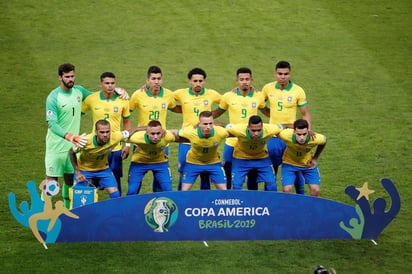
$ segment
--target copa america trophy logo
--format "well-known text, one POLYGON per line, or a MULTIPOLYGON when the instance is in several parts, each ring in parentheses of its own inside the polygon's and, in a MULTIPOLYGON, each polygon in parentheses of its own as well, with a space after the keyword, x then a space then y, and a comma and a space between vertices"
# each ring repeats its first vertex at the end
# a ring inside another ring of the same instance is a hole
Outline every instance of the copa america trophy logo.
POLYGON ((162 233, 167 232, 170 227, 173 226, 177 219, 178 213, 176 204, 170 199, 166 197, 160 197, 158 198, 154 198, 147 203, 144 212, 146 223, 156 232, 162 233))

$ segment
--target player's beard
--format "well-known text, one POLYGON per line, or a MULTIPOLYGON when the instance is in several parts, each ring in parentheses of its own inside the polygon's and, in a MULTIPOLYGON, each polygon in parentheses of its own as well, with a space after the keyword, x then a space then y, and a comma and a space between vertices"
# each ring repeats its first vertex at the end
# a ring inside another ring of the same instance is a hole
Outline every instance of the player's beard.
POLYGON ((289 84, 289 79, 284 78, 282 79, 277 79, 278 85, 282 88, 286 88, 289 84))
POLYGON ((201 130, 201 132, 203 136, 203 137, 207 138, 211 136, 211 131, 213 130, 209 129, 211 130, 206 129, 202 129, 204 130, 201 130))
POLYGON ((200 86, 196 86, 195 85, 194 90, 196 93, 200 93, 202 91, 202 87, 200 86))
POLYGON ((70 81, 66 82, 63 81, 63 84, 66 88, 71 89, 74 85, 74 81, 70 81))
POLYGON ((249 86, 247 85, 242 85, 241 89, 242 89, 243 92, 246 92, 250 90, 249 86))
POLYGON ((110 140, 110 136, 104 137, 106 136, 101 136, 103 137, 97 138, 97 143, 101 146, 105 144, 110 140))

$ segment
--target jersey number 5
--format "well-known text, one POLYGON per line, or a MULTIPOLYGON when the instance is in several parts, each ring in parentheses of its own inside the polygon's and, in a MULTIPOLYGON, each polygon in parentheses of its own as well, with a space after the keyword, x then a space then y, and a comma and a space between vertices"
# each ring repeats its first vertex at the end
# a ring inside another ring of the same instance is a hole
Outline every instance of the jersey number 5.
POLYGON ((282 101, 278 101, 278 105, 277 103, 278 107, 278 111, 282 111, 283 110, 283 106, 282 101))

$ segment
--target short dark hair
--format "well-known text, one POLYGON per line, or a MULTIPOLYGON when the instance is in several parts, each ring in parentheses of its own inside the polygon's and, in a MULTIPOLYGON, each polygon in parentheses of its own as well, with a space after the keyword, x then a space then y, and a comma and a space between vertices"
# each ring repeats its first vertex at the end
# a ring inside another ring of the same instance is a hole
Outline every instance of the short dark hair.
POLYGON ((248 125, 255 124, 263 123, 262 118, 260 116, 256 115, 251 115, 253 116, 250 116, 248 123, 248 125))
POLYGON ((205 80, 207 76, 205 71, 203 69, 199 68, 195 68, 191 69, 188 73, 188 77, 189 81, 192 77, 192 76, 196 74, 203 75, 203 76, 205 80))
POLYGON ((289 62, 285 61, 279 61, 276 65, 275 69, 286 69, 284 68, 291 70, 291 66, 289 62))
POLYGON ((242 67, 238 69, 236 74, 237 76, 241 73, 247 73, 251 75, 252 75, 252 71, 248 68, 246 67, 242 67))
POLYGON ((214 114, 210 111, 202 111, 199 115, 199 119, 202 117, 212 117, 213 115, 214 114))
POLYGON ((67 73, 75 70, 75 66, 69 63, 63 63, 65 64, 61 64, 58 68, 58 75, 61 76, 64 74, 62 73, 67 73))
POLYGON ((302 129, 309 128, 309 126, 308 122, 304 119, 299 119, 294 122, 293 127, 295 129, 302 129))
POLYGON ((109 125, 110 127, 110 124, 108 120, 100 119, 102 120, 98 120, 95 124, 95 130, 99 129, 98 128, 98 126, 105 126, 109 125))
POLYGON ((159 73, 162 74, 162 71, 160 67, 153 65, 154 66, 150 66, 147 71, 147 78, 149 78, 151 73, 155 74, 159 73))
POLYGON ((160 121, 156 120, 152 120, 146 125, 149 127, 155 127, 162 126, 160 121))
POLYGON ((100 76, 100 81, 103 81, 104 78, 113 78, 115 79, 116 77, 114 73, 110 72, 103 72, 100 76))

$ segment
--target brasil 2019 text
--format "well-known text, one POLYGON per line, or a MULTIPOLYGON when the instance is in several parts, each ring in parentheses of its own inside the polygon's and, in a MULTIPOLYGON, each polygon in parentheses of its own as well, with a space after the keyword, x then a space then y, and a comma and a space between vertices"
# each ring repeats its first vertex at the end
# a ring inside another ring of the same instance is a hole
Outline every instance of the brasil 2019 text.
POLYGON ((256 220, 254 219, 248 219, 246 220, 199 220, 199 228, 202 229, 231 229, 231 228, 235 229, 248 228, 246 229, 253 228, 256 224, 256 220))

